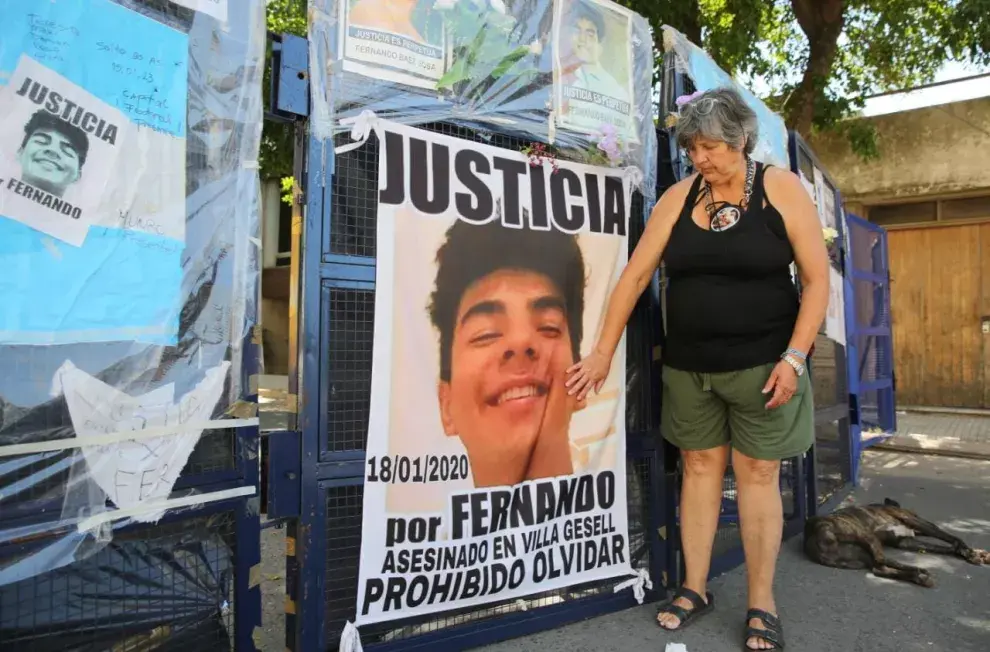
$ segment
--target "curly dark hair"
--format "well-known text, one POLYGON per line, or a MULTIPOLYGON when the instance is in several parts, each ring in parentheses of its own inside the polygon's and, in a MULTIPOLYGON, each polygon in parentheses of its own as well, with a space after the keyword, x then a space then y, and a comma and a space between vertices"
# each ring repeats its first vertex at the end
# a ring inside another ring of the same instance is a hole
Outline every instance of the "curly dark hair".
POLYGON ((47 129, 60 133, 68 140, 76 152, 79 162, 80 170, 85 163, 88 154, 89 142, 87 134, 80 128, 67 122, 44 110, 39 110, 33 114, 25 125, 21 149, 25 147, 33 134, 38 130, 47 129))
POLYGON ((560 292, 564 302, 573 358, 578 361, 583 331, 585 264, 576 236, 554 231, 523 230, 504 227, 498 219, 484 225, 475 225, 459 220, 448 229, 445 241, 436 253, 437 271, 429 310, 431 319, 440 336, 440 378, 449 382, 451 374, 451 352, 457 315, 462 297, 471 285, 492 273, 502 270, 514 270, 537 273, 548 278, 560 292))

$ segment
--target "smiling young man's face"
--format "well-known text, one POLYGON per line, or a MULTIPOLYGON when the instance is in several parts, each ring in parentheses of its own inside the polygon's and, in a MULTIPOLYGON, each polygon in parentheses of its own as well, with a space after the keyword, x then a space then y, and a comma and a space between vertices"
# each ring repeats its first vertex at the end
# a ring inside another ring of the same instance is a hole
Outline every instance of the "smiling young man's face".
POLYGON ((80 161, 79 154, 72 142, 65 135, 54 129, 40 128, 34 131, 19 151, 19 159, 22 169, 23 181, 51 193, 61 196, 69 185, 78 180, 80 173, 80 161))
POLYGON ((487 275, 467 288, 458 306, 451 345, 450 380, 441 382, 438 391, 445 434, 459 436, 469 452, 476 487, 516 482, 524 478, 512 477, 512 469, 525 469, 540 437, 555 437, 570 466, 567 432, 571 415, 577 406, 564 387, 565 372, 574 362, 565 302, 559 289, 544 275, 529 271, 501 270, 487 275))

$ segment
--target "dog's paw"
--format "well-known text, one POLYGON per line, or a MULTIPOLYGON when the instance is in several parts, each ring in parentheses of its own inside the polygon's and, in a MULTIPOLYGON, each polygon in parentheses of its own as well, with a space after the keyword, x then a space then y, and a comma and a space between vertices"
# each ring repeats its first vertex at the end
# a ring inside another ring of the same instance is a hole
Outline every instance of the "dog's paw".
POLYGON ((990 565, 990 551, 978 549, 969 549, 964 556, 969 563, 976 565, 990 565))
POLYGON ((915 582, 919 585, 926 588, 931 588, 935 586, 935 581, 933 576, 926 570, 919 570, 915 576, 915 582))

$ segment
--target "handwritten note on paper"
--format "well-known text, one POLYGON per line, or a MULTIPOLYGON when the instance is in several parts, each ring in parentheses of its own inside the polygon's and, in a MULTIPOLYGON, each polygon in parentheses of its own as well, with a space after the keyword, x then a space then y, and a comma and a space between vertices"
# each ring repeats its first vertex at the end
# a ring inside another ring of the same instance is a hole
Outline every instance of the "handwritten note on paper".
MULTIPOLYGON (((220 397, 230 365, 227 361, 209 371, 196 387, 178 400, 174 401, 174 385, 170 384, 139 396, 128 396, 67 362, 56 373, 54 385, 62 388, 77 437, 82 438, 124 431, 135 431, 148 428, 175 427, 180 433, 146 440, 129 441, 103 446, 82 448, 91 477, 112 502, 119 508, 133 507, 147 501, 163 500, 167 498, 202 434, 200 429, 182 430, 183 424, 208 421, 220 397)), ((162 513, 149 513, 135 519, 144 522, 152 522, 161 518, 162 513)))
POLYGON ((845 347, 846 341, 846 327, 844 309, 844 279, 830 264, 829 269, 830 274, 829 285, 829 299, 825 324, 826 336, 845 347))
POLYGON ((227 8, 228 0, 171 0, 175 3, 205 14, 212 16, 221 22, 227 22, 227 8))
POLYGON ((108 0, 65 0, 37 3, 18 0, 0 0, 0 16, 4 17, 0 30, 0 72, 12 72, 21 54, 27 55, 78 86, 84 88, 102 101, 121 110, 136 124, 181 137, 185 135, 188 86, 188 36, 178 31, 108 0))

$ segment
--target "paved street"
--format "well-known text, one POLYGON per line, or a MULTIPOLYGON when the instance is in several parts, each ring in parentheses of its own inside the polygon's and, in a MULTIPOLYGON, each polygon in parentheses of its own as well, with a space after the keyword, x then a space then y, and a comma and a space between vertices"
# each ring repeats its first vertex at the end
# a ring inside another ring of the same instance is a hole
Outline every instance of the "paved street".
MULTIPOLYGON (((936 650, 984 652, 990 648, 990 567, 975 567, 954 559, 894 552, 895 557, 932 569, 938 585, 931 590, 878 578, 864 572, 834 570, 812 564, 802 556, 799 537, 787 542, 778 569, 777 596, 789 649, 804 652, 856 651, 861 652, 916 652, 936 650)), ((967 540, 972 546, 990 548, 990 462, 879 451, 866 453, 863 464, 864 487, 853 496, 857 502, 871 502, 890 497, 967 540)), ((665 634, 654 625, 655 605, 649 605, 487 648, 487 652, 581 652, 663 650, 666 642, 684 643, 689 652, 738 652, 741 648, 741 622, 746 608, 744 570, 739 568, 714 581, 713 589, 719 599, 717 610, 682 633, 665 634)))
POLYGON ((898 429, 895 437, 887 441, 886 445, 905 451, 913 450, 944 453, 986 459, 990 459, 990 415, 913 412, 899 412, 897 416, 898 429))

